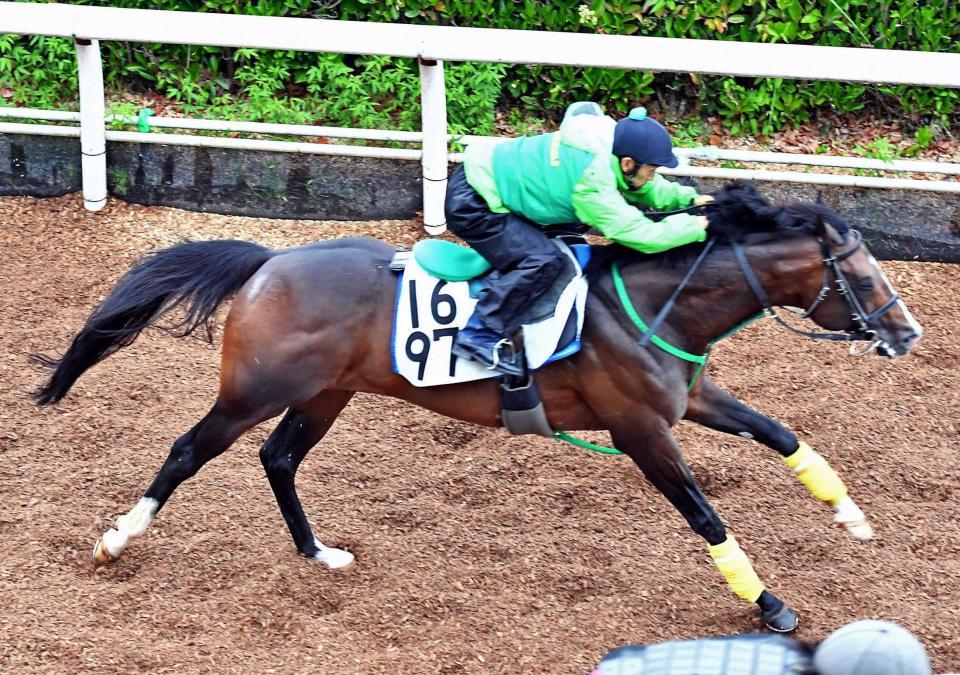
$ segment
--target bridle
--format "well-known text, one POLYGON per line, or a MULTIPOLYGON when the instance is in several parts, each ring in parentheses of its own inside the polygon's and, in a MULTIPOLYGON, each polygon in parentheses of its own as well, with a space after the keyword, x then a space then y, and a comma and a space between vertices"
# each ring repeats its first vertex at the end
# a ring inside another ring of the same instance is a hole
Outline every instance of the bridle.
MULTIPOLYGON (((890 357, 894 354, 893 349, 877 336, 876 321, 900 301, 900 297, 884 278, 891 297, 883 306, 871 312, 867 311, 841 268, 840 263, 855 254, 863 245, 862 233, 852 228, 844 239, 842 245, 847 246, 852 238, 852 244, 840 253, 833 253, 831 244, 821 237, 817 238, 821 249, 824 271, 823 281, 820 289, 809 307, 805 310, 787 308, 799 318, 809 318, 826 299, 834 288, 846 301, 853 320, 857 326, 856 330, 832 332, 800 330, 792 326, 779 315, 752 268, 747 257, 744 245, 734 240, 730 242, 739 266, 750 287, 762 306, 762 312, 754 318, 771 317, 778 323, 794 333, 814 340, 851 341, 850 353, 855 356, 865 356, 878 349, 890 357), (870 343, 864 348, 857 349, 856 342, 870 343)), ((639 341, 639 346, 646 347, 651 343, 658 329, 671 311, 676 301, 698 268, 717 242, 717 237, 711 237, 678 286, 639 341)), ((690 212, 699 207, 688 207, 675 212, 690 212)), ((668 215, 661 212, 659 216, 668 215)))
POLYGON ((807 310, 790 309, 799 318, 810 317, 835 288, 846 301, 857 329, 853 331, 832 332, 804 331, 793 327, 779 316, 753 270, 747 258, 744 246, 736 241, 731 242, 736 259, 751 289, 761 304, 764 313, 794 333, 816 340, 851 341, 865 341, 870 343, 865 349, 859 349, 852 343, 850 353, 855 356, 864 356, 879 348, 885 353, 892 353, 892 349, 877 336, 876 321, 900 301, 899 294, 884 280, 891 297, 884 305, 871 312, 867 311, 841 268, 840 263, 858 251, 863 244, 863 236, 858 230, 850 229, 850 236, 844 238, 842 245, 847 246, 851 238, 853 243, 842 252, 834 254, 830 243, 818 236, 824 264, 824 275, 821 288, 807 310))
MULTIPOLYGON (((850 354, 856 356, 865 356, 878 349, 884 354, 890 356, 894 355, 893 349, 877 336, 876 321, 900 301, 900 297, 884 277, 884 281, 890 294, 890 299, 875 311, 868 312, 841 268, 840 263, 855 254, 863 245, 863 237, 859 231, 851 228, 841 244, 848 247, 840 253, 834 254, 830 243, 822 237, 817 237, 824 265, 824 274, 821 287, 811 304, 806 310, 786 308, 799 318, 809 318, 826 299, 834 288, 846 302, 857 330, 832 332, 800 330, 787 323, 777 312, 748 261, 744 245, 734 240, 729 241, 743 274, 762 307, 762 312, 755 318, 770 317, 793 333, 815 340, 851 341, 850 354), (856 341, 869 343, 866 347, 857 349, 856 341)), ((640 346, 647 346, 670 311, 684 288, 716 242, 716 237, 711 237, 673 294, 665 304, 639 342, 640 346)), ((665 212, 642 212, 644 216, 654 220, 661 220, 667 216, 679 213, 703 213, 703 206, 691 205, 687 207, 665 212)))

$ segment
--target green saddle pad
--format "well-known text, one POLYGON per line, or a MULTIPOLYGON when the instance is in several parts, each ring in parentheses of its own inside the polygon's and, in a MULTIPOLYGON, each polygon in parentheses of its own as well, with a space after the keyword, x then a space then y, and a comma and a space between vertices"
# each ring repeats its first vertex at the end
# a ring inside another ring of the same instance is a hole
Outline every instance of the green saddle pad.
POLYGON ((472 279, 486 273, 491 267, 490 263, 474 250, 445 240, 432 239, 418 241, 412 248, 413 254, 417 262, 422 268, 435 277, 449 281, 464 281, 472 279))

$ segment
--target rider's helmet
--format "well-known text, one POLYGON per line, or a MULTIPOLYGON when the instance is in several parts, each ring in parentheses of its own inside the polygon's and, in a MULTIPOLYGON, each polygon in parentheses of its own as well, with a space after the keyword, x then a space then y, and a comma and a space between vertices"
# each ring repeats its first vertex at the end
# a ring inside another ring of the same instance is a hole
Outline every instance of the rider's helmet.
POLYGON ((894 623, 877 620, 862 620, 847 625, 834 632, 818 645, 814 654, 813 665, 818 675, 930 675, 932 671, 923 645, 910 631, 894 623))
POLYGON ((620 158, 630 157, 639 165, 647 164, 669 168, 675 168, 679 162, 673 151, 672 141, 668 132, 659 122, 648 117, 646 108, 640 107, 632 110, 627 117, 617 122, 614 133, 613 154, 620 158))

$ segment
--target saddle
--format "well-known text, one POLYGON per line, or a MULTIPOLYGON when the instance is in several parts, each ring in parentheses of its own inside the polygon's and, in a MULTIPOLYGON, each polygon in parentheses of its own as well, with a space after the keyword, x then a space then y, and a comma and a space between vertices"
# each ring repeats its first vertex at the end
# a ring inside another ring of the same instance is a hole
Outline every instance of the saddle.
POLYGON ((500 276, 482 256, 471 249, 447 241, 435 239, 420 241, 410 250, 397 250, 389 269, 400 272, 392 342, 393 370, 416 386, 433 386, 491 378, 501 378, 504 426, 512 433, 533 433, 552 436, 532 376, 534 371, 546 364, 579 352, 587 286, 582 270, 589 258, 590 248, 582 238, 556 237, 552 240, 564 254, 568 264, 556 282, 525 313, 523 319, 523 337, 518 356, 526 369, 523 377, 507 377, 473 362, 455 358, 450 351, 457 332, 467 322, 479 297, 500 276))

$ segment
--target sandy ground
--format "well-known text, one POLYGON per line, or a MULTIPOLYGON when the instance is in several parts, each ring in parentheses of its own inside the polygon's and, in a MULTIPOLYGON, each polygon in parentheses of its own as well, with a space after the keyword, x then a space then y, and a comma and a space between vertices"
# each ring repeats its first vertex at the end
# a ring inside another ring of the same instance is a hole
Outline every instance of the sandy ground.
MULTIPOLYGON (((83 212, 77 195, 47 200, 0 198, 0 529, 5 545, 0 567, 0 671, 412 673, 584 673, 608 650, 625 643, 749 631, 759 628, 753 608, 734 597, 710 563, 704 545, 625 458, 596 455, 553 441, 513 437, 440 417, 404 403, 359 394, 302 466, 299 490, 318 537, 356 552, 360 564, 353 574, 334 574, 297 555, 255 455, 271 426, 261 425, 178 490, 152 528, 113 566, 94 573, 89 552, 95 539, 138 500, 177 437, 197 421, 215 397, 218 347, 153 331, 83 377, 62 405, 39 411, 27 396, 45 374, 25 360, 28 352, 62 350, 95 304, 139 255, 183 238, 244 238, 279 247, 346 234, 367 234, 407 246, 420 235, 414 223, 325 223, 224 217, 112 203, 99 215, 83 212)), ((850 359, 841 346, 808 343, 764 321, 721 346, 710 368, 716 380, 737 396, 794 429, 831 460, 875 524, 877 540, 860 545, 831 527, 830 513, 789 476, 775 455, 757 444, 683 424, 678 432, 694 472, 770 588, 802 614, 800 638, 815 641, 849 620, 870 616, 900 621, 922 637, 938 670, 960 670, 960 355, 960 279, 954 266, 885 262, 891 277, 928 332, 907 360, 850 359)), ((605 434, 585 433, 587 439, 605 443, 605 434)))

